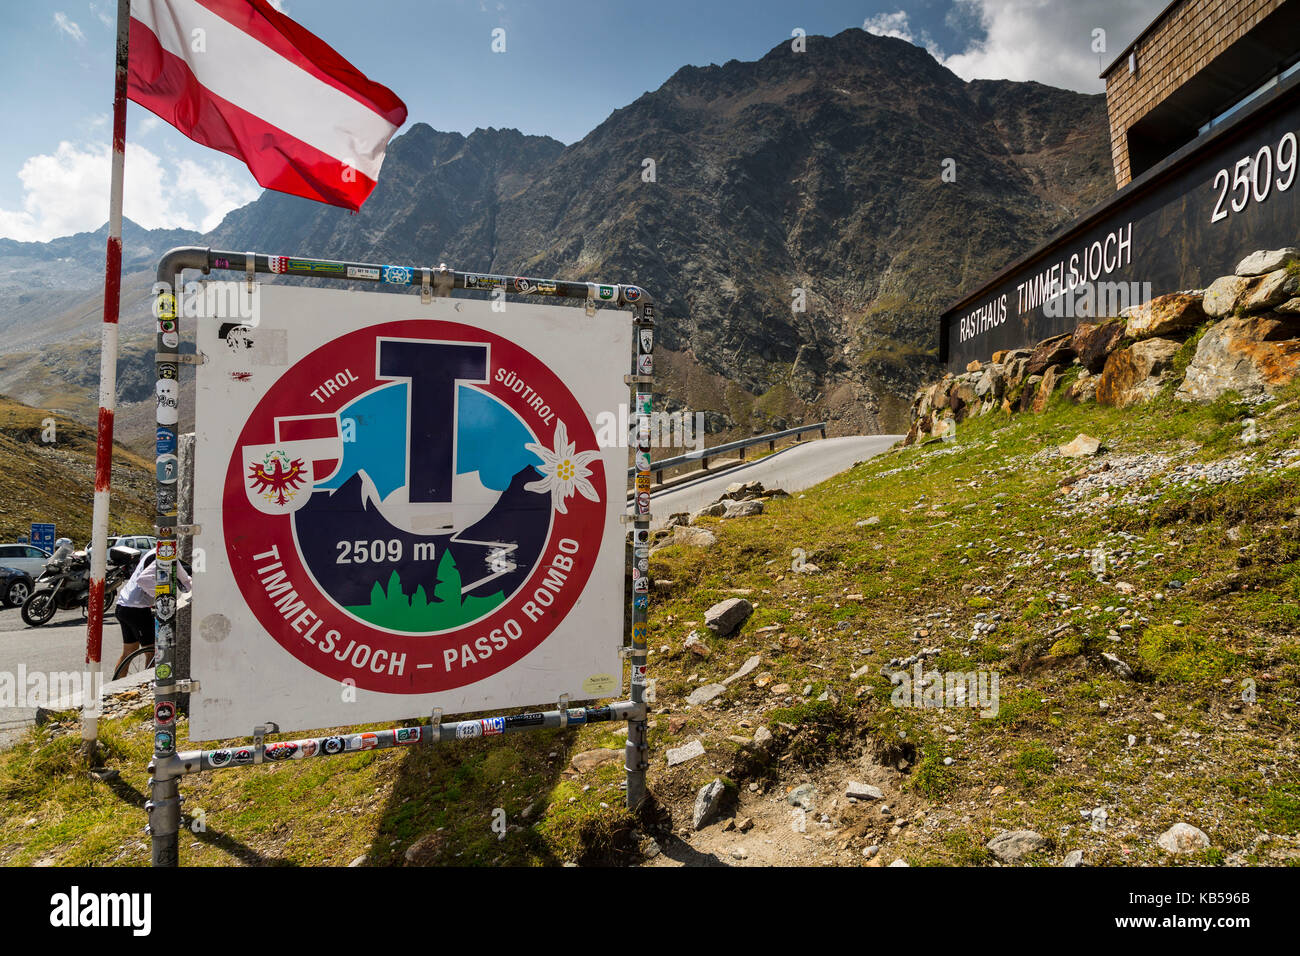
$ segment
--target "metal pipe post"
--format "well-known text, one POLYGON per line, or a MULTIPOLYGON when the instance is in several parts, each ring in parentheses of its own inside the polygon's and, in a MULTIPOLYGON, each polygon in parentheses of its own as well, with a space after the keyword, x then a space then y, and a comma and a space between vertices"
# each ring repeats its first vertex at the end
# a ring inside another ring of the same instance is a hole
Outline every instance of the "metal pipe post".
POLYGON ((156 510, 156 532, 154 625, 155 629, 154 736, 154 758, 150 765, 151 798, 147 803, 152 850, 151 854, 153 866, 178 866, 178 835, 180 816, 179 778, 159 776, 156 772, 158 762, 176 754, 176 689, 174 673, 174 624, 178 592, 175 576, 178 467, 167 467, 177 461, 177 435, 179 416, 179 364, 178 295, 155 286, 155 313, 157 317, 156 366, 157 415, 156 510))
POLYGON ((646 777, 648 750, 646 740, 647 718, 645 695, 647 676, 647 631, 649 584, 648 557, 649 553, 651 468, 650 457, 655 307, 644 296, 633 305, 636 364, 629 379, 635 396, 634 406, 637 426, 637 444, 635 466, 635 502, 633 522, 633 595, 631 663, 631 699, 639 708, 640 717, 629 720, 625 759, 627 786, 626 805, 631 810, 638 810, 647 797, 646 777))
POLYGON ((153 290, 156 322, 156 439, 155 532, 158 537, 155 556, 154 755, 149 767, 151 792, 147 807, 152 866, 178 866, 178 836, 181 814, 178 776, 160 772, 160 766, 176 756, 177 685, 175 670, 175 629, 178 591, 176 571, 178 530, 192 531, 178 528, 178 437, 180 396, 179 369, 182 359, 179 349, 179 299, 183 292, 183 271, 186 266, 207 269, 208 252, 178 251, 163 258, 153 290))

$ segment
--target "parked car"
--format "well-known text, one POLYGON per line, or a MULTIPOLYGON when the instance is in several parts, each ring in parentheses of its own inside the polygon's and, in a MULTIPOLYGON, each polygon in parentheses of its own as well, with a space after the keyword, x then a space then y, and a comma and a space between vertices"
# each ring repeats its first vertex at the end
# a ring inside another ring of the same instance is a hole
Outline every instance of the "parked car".
POLYGON ((0 544, 0 566, 12 568, 25 572, 33 576, 39 575, 50 557, 50 553, 38 547, 28 544, 0 544))
POLYGON ((110 537, 108 543, 110 548, 117 546, 129 547, 144 552, 154 551, 156 544, 157 538, 152 535, 121 535, 123 536, 110 537))
POLYGON ((11 607, 23 605, 33 588, 33 577, 25 571, 16 568, 0 566, 0 604, 11 607))
MULTIPOLYGON (((154 551, 156 546, 156 537, 152 535, 120 535, 109 537, 108 542, 109 549, 120 546, 134 549, 142 553, 154 551)), ((93 548, 88 544, 85 550, 88 555, 93 553, 93 548)))

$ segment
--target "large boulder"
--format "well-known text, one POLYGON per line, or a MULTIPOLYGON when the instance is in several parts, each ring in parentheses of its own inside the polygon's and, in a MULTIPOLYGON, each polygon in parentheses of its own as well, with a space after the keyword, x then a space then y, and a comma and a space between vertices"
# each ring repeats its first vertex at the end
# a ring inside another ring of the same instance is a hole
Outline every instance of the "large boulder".
POLYGON ((1010 358, 1005 365, 1005 388, 1010 389, 1022 382, 1025 377, 1025 371, 1028 364, 1028 356, 1021 355, 1014 358, 1010 358))
POLYGON ((728 519, 758 515, 763 514, 764 506, 762 500, 728 500, 725 505, 725 511, 722 517, 728 519))
POLYGON ((735 482, 728 485, 724 493, 720 496, 719 501, 736 500, 734 501, 746 500, 761 497, 765 492, 763 484, 759 481, 751 481, 749 482, 735 482))
POLYGON ((1051 365, 1069 366, 1076 356, 1071 345, 1072 334, 1067 333, 1043 341, 1034 349, 1025 367, 1026 376, 1041 375, 1051 365))
POLYGON ((1079 458, 1094 456, 1101 450, 1101 441, 1084 433, 1080 433, 1070 442, 1058 446, 1058 452, 1062 457, 1079 458))
POLYGON ((1081 403, 1094 400, 1096 396, 1097 387, 1099 380, 1099 376, 1093 374, 1084 368, 1066 391, 1066 397, 1070 402, 1081 403))
POLYGON ((1244 311, 1249 312, 1268 311, 1295 296, 1300 289, 1300 274, 1286 269, 1280 269, 1251 279, 1241 306, 1244 311))
POLYGON ((912 422, 910 427, 901 444, 904 446, 910 446, 920 439, 921 435, 928 435, 933 419, 932 413, 926 413, 925 415, 915 418, 912 422))
POLYGON ((1016 412, 1026 412, 1033 406, 1034 398, 1043 379, 1042 375, 1034 374, 1026 378, 1021 389, 1016 398, 1013 407, 1016 412))
POLYGON ((701 518, 708 517, 720 517, 726 512, 726 504, 722 501, 717 501, 691 514, 688 520, 688 524, 692 526, 696 525, 701 518))
POLYGON ((726 792, 724 784, 720 778, 714 778, 711 782, 703 786, 697 794, 693 815, 693 828, 697 831, 702 829, 716 816, 726 792))
POLYGON ((919 389, 913 401, 911 412, 913 421, 923 418, 928 415, 939 405, 946 405, 946 397, 941 397, 940 392, 941 383, 935 383, 919 389))
POLYGON ((1076 327, 1071 340, 1071 345, 1080 363, 1087 370, 1094 373, 1101 372, 1107 358, 1119 344, 1125 333, 1125 324, 1122 320, 1102 323, 1085 322, 1076 327))
POLYGON ((949 406, 959 420, 964 417, 966 409, 977 401, 977 396, 974 384, 966 381, 959 381, 949 394, 949 406))
POLYGON ((1134 307, 1128 312, 1125 334, 1134 339, 1139 340, 1157 337, 1170 337, 1193 329, 1205 322, 1207 318, 1202 305, 1202 295, 1194 293, 1172 293, 1156 297, 1145 303, 1134 307))
POLYGON ((1219 277, 1205 291, 1202 302, 1203 309, 1208 316, 1218 318, 1225 317, 1233 313, 1244 294, 1250 280, 1236 275, 1219 277))
POLYGON ((717 543, 716 535, 708 529, 678 525, 673 527, 671 534, 663 538, 652 547, 652 552, 668 547, 679 545, 704 549, 708 549, 717 543))
POLYGON ((695 688, 687 697, 686 702, 691 706, 703 706, 724 693, 727 689, 725 685, 717 683, 712 683, 695 688))
POLYGON ((991 364, 985 367, 975 386, 975 395, 981 399, 991 399, 996 401, 1001 399, 1005 388, 1005 378, 1002 365, 991 364))
POLYGON ((1250 277, 1227 276, 1216 279, 1206 291, 1203 300, 1204 311, 1211 317, 1221 318, 1240 313, 1267 311, 1295 297, 1300 290, 1300 275, 1290 269, 1285 268, 1250 277))
POLYGON ((1172 373, 1172 360, 1182 344, 1171 339, 1153 338, 1136 343, 1128 348, 1113 352, 1107 361, 1097 386, 1096 396, 1098 403, 1124 408, 1153 398, 1172 373))
POLYGON ((1277 315, 1260 315, 1228 318, 1210 328, 1201 339, 1176 396, 1187 401, 1209 402, 1232 389, 1248 400, 1261 398, 1291 380, 1300 370, 1300 317, 1277 315))
POLYGON ((1062 375, 1061 366, 1053 365, 1046 370, 1035 394, 1032 405, 1033 412, 1041 414, 1045 411, 1053 393, 1062 375))
POLYGON ((1028 830, 1020 830, 1001 833, 986 843, 986 848, 1002 863, 1013 863, 1028 855, 1037 851, 1045 845, 1045 838, 1036 832, 1028 830))
POLYGON ((1289 265, 1300 262, 1300 248, 1292 247, 1287 247, 1277 250, 1257 251, 1248 256, 1239 263, 1234 271, 1239 276, 1253 276, 1266 274, 1280 269, 1284 269, 1289 265))
POLYGON ((1207 834, 1198 828, 1185 822, 1180 822, 1175 824, 1158 837, 1157 842, 1158 846, 1170 853, 1177 854, 1186 854, 1198 852, 1210 848, 1211 842, 1207 834))
POLYGON ((720 636, 726 636, 732 633, 744 623, 753 613, 753 608, 749 601, 742 598, 732 598, 716 604, 708 609, 705 614, 705 625, 720 636))

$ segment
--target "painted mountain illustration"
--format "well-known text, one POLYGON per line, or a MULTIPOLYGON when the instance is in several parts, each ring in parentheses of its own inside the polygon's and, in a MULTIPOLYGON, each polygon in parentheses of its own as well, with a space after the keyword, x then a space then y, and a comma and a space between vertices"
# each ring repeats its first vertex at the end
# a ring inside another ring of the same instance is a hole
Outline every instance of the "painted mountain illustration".
POLYGON ((335 600, 364 621, 396 630, 425 633, 462 625, 489 612, 520 586, 545 543, 551 520, 551 496, 525 490, 523 486, 542 477, 535 468, 520 469, 487 515, 470 527, 449 535, 419 535, 392 525, 379 512, 372 485, 364 473, 355 474, 335 490, 317 490, 309 503, 294 516, 301 551, 314 578, 335 600), (340 562, 344 541, 349 559, 362 550, 364 559, 340 562))

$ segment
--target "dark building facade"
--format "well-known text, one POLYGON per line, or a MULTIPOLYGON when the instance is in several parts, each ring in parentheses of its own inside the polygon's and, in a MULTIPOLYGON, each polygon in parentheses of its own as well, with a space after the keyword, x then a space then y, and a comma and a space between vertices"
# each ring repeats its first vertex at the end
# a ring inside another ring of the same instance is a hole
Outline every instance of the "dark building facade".
POLYGON ((972 359, 987 360, 996 350, 1022 347, 1074 328, 1080 321, 1169 292, 1197 288, 1229 272, 1248 251, 1300 244, 1300 0, 1179 0, 1165 9, 1102 74, 1105 80, 1117 193, 948 309, 941 318, 940 356, 951 369, 963 369, 972 359))

